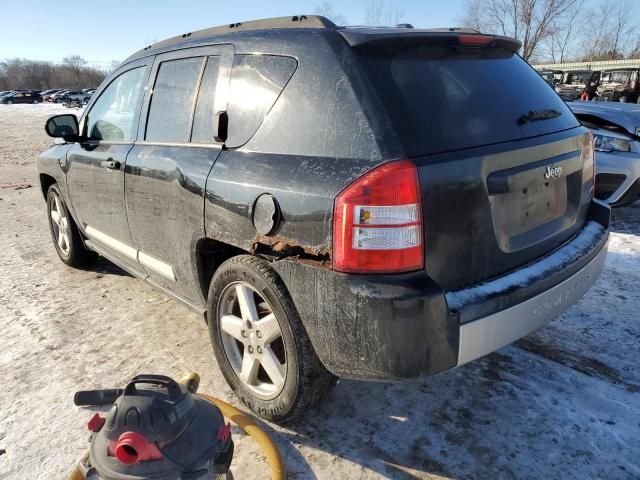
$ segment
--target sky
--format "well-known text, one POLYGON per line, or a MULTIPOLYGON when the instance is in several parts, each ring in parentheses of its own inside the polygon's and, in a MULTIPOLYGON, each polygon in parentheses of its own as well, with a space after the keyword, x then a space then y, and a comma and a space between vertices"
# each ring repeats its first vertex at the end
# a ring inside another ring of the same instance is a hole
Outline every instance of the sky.
MULTIPOLYGON (((65 56, 78 54, 97 67, 108 67, 114 60, 119 61, 148 44, 179 34, 213 26, 242 21, 271 17, 313 13, 322 0, 238 0, 232 1, 210 0, 87 0, 83 1, 57 0, 53 2, 41 0, 0 0, 0 60, 14 57, 59 62, 65 56)), ((464 0, 385 0, 386 4, 402 15, 402 21, 418 27, 434 27, 453 26, 461 13, 464 0)), ((336 12, 346 18, 348 24, 364 24, 368 0, 333 0, 332 4, 336 12)))

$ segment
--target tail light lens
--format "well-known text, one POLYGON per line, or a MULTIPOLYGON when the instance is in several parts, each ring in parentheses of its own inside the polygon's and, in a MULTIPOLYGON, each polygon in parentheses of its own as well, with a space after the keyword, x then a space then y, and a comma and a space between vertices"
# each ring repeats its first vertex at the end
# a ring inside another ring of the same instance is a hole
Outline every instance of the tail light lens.
POLYGON ((356 273, 387 273, 413 271, 424 267, 423 230, 419 182, 415 165, 410 160, 400 160, 383 165, 369 172, 357 180, 338 195, 335 202, 333 241, 333 266, 336 271, 356 273))

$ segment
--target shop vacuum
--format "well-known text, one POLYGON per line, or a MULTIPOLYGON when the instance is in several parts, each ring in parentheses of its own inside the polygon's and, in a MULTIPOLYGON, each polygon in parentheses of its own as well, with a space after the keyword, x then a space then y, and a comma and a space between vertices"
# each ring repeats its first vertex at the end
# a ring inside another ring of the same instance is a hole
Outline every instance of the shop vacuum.
POLYGON ((232 478, 229 470, 234 450, 230 424, 226 423, 223 414, 213 402, 195 394, 199 381, 196 375, 185 383, 179 383, 168 377, 160 375, 139 375, 132 379, 124 389, 98 390, 77 392, 74 399, 75 405, 90 406, 114 404, 105 416, 96 413, 87 424, 90 432, 90 454, 81 460, 76 470, 80 471, 80 478, 91 480, 126 480, 143 479, 166 480, 200 480, 232 478))

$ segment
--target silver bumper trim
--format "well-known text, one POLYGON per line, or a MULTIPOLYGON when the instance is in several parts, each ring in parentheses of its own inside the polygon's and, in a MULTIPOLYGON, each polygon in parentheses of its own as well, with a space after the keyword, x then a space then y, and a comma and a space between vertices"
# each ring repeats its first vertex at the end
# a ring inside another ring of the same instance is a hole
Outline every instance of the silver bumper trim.
POLYGON ((596 281, 604 266, 608 245, 608 241, 593 259, 577 273, 550 289, 530 299, 506 309, 460 326, 458 366, 479 358, 515 341, 547 323, 561 314, 580 299, 596 281))

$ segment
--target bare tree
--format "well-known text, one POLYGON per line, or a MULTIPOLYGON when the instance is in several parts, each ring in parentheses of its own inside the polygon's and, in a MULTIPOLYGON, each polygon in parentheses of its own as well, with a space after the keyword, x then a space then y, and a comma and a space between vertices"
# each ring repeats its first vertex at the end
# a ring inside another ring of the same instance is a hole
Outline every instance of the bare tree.
POLYGON ((576 55, 576 51, 580 34, 584 32, 586 28, 586 23, 581 13, 582 4, 577 3, 556 19, 550 27, 548 36, 541 42, 540 51, 536 56, 541 57, 542 60, 550 59, 553 63, 563 63, 574 59, 576 55))
POLYGON ((393 4, 385 0, 368 0, 367 6, 365 12, 365 24, 372 26, 392 26, 401 23, 404 16, 404 12, 394 8, 393 4))
POLYGON ((633 14, 635 3, 628 0, 608 0, 602 2, 594 8, 583 12, 586 19, 586 25, 582 38, 581 58, 588 60, 602 60, 619 59, 632 54, 638 37, 638 25, 634 23, 635 16, 633 14))
POLYGON ((336 12, 332 1, 325 0, 315 7, 314 14, 323 16, 327 18, 333 22, 338 25, 344 25, 348 23, 346 19, 343 15, 336 12))
POLYGON ((87 65, 87 61, 82 57, 78 55, 69 55, 71 56, 64 57, 62 61, 63 64, 68 66, 73 69, 77 74, 87 65))
POLYGON ((97 87, 105 77, 106 73, 100 70, 86 66, 85 60, 72 62, 66 61, 58 66, 50 62, 36 61, 14 58, 0 62, 0 89, 38 89, 61 88, 88 88, 97 87))
POLYGON ((579 0, 466 0, 465 13, 461 19, 464 26, 471 27, 487 33, 496 33, 516 38, 522 42, 522 55, 525 60, 529 60, 538 53, 541 46, 541 42, 549 37, 553 31, 553 24, 566 13, 579 0))

